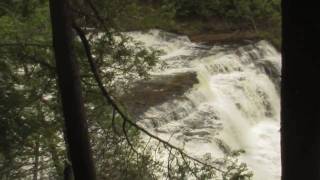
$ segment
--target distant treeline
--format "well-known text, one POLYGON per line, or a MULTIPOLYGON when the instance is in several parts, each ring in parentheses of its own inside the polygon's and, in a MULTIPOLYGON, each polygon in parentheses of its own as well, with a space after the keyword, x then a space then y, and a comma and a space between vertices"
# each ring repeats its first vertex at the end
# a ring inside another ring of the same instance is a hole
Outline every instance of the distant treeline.
POLYGON ((195 34, 220 31, 219 32, 228 31, 226 32, 241 30, 251 31, 262 39, 267 39, 280 49, 281 45, 281 0, 129 0, 118 1, 116 0, 110 0, 108 1, 97 1, 102 12, 106 13, 106 16, 113 17, 114 23, 124 30, 138 30, 154 28, 158 28, 170 31, 189 34, 195 34))

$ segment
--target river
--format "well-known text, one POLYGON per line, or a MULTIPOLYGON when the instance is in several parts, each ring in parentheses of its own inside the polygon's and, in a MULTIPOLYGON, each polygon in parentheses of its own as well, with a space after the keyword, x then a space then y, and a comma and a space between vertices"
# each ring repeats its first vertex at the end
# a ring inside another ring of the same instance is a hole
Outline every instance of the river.
POLYGON ((160 49, 165 53, 159 58, 167 64, 165 69, 156 69, 150 73, 159 79, 183 74, 192 73, 196 75, 197 82, 179 96, 170 98, 158 104, 150 106, 139 117, 139 123, 151 132, 177 146, 184 147, 185 151, 197 158, 209 153, 213 157, 221 157, 229 151, 241 149, 246 152, 240 156, 240 160, 246 163, 254 173, 254 180, 279 180, 281 175, 280 160, 280 98, 279 89, 281 65, 281 54, 270 44, 266 41, 250 42, 234 44, 205 45, 191 42, 188 37, 165 32, 158 30, 151 30, 147 32, 133 32, 127 33, 136 40, 143 42, 145 46, 160 49))

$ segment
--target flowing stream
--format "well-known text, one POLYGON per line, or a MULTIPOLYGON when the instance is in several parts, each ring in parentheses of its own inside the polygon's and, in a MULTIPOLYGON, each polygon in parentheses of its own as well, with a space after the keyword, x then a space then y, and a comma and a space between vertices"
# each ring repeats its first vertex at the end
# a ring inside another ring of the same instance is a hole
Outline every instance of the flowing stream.
MULTIPOLYGON (((279 91, 281 60, 281 55, 272 45, 265 41, 253 42, 238 44, 225 44, 210 46, 193 43, 186 36, 182 36, 157 30, 151 30, 147 32, 134 32, 128 33, 136 40, 142 41, 146 46, 165 51, 160 60, 165 62, 168 66, 163 70, 154 70, 151 75, 161 78, 189 73, 196 74, 197 81, 183 94, 147 108, 144 113, 139 116, 139 123, 153 133, 164 139, 170 139, 170 143, 183 147, 185 151, 197 157, 210 153, 212 157, 221 157, 228 151, 240 149, 246 150, 244 154, 240 156, 240 160, 246 163, 254 171, 254 180, 279 180, 281 172, 280 165, 280 104, 279 91)), ((145 97, 147 102, 149 97, 145 97)))

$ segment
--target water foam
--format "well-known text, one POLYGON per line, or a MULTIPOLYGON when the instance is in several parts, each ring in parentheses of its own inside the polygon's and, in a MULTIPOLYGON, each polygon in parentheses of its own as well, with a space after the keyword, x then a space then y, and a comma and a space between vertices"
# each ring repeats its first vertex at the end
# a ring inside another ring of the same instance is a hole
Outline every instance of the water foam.
POLYGON ((221 157, 225 153, 218 142, 222 142, 232 149, 243 149, 246 153, 240 158, 254 171, 254 180, 275 180, 280 179, 280 137, 279 133, 280 105, 279 93, 277 89, 278 85, 274 79, 280 79, 281 55, 268 42, 264 41, 235 46, 222 45, 218 46, 207 46, 193 43, 185 36, 180 36, 158 30, 152 30, 147 32, 132 32, 128 34, 136 40, 142 41, 146 46, 161 49, 166 53, 160 59, 168 64, 168 68, 163 71, 154 70, 151 74, 172 74, 189 71, 196 72, 199 83, 195 85, 190 92, 184 94, 184 98, 174 99, 154 107, 150 107, 140 119, 139 123, 155 134, 165 139, 170 139, 171 143, 184 147, 187 152, 199 157, 210 152, 212 157, 221 157))

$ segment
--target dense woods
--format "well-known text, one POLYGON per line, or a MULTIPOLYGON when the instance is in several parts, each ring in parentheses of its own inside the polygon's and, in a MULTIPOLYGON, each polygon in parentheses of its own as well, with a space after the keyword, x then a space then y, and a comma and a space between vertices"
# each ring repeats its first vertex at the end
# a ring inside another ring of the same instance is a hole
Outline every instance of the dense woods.
POLYGON ((83 179, 104 179, 158 179, 162 176, 172 179, 183 179, 192 176, 198 179, 221 178, 232 180, 250 178, 252 174, 243 163, 239 163, 237 158, 242 152, 241 150, 233 152, 223 159, 212 159, 208 158, 204 161, 196 159, 175 146, 153 135, 135 123, 117 98, 125 93, 134 79, 147 79, 149 70, 156 66, 163 66, 159 61, 160 50, 146 48, 121 32, 157 28, 179 33, 193 35, 212 33, 247 31, 255 35, 253 39, 268 39, 279 48, 281 47, 280 27, 281 23, 281 15, 280 0, 202 0, 176 0, 172 1, 162 0, 110 0, 106 1, 88 0, 78 1, 74 0, 64 1, 31 0, 14 1, 5 0, 0 3, 0 165, 0 179, 8 180, 17 179, 66 179, 70 178, 83 179), (160 149, 170 154, 166 163, 154 158, 152 154, 160 149), (157 147, 148 146, 141 138, 141 132, 160 142, 157 147))
POLYGON ((123 30, 137 30, 155 28, 159 28, 170 31, 185 34, 192 36, 200 34, 207 34, 234 33, 238 33, 239 39, 249 37, 244 37, 240 32, 249 32, 251 38, 258 39, 267 39, 273 43, 279 50, 281 46, 281 9, 280 0, 204 0, 200 1, 194 0, 176 0, 172 1, 166 0, 135 0, 131 1, 125 0, 121 1, 113 0, 109 1, 97 1, 98 8, 101 8, 100 12, 106 13, 105 16, 112 17, 112 24, 123 30))

